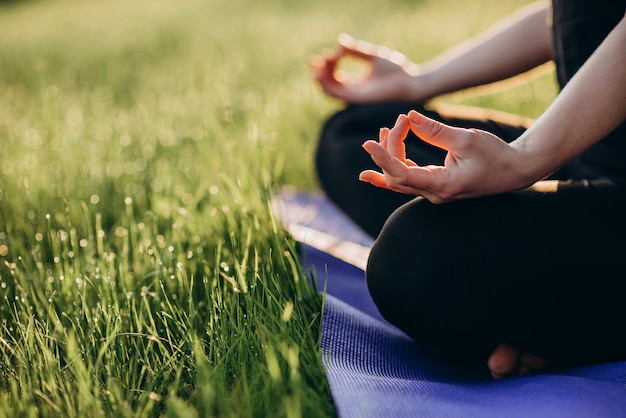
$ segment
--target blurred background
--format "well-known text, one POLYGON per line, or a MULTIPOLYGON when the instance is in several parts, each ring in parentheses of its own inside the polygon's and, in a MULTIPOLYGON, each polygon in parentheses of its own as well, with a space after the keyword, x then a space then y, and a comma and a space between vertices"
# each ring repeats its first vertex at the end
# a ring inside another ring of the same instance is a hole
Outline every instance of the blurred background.
MULTIPOLYGON (((273 181, 294 183, 301 187, 316 187, 311 162, 314 143, 322 120, 342 105, 323 96, 310 79, 307 64, 310 56, 334 45, 337 34, 341 32, 398 49, 418 63, 481 31, 529 1, 521 0, 398 0, 320 1, 308 2, 285 0, 182 0, 175 2, 160 0, 13 0, 0 2, 0 172, 3 177, 0 199, 11 199, 10 193, 40 204, 40 194, 62 197, 72 195, 88 201, 92 195, 113 192, 134 195, 139 202, 147 199, 148 189, 156 193, 166 190, 184 203, 208 177, 216 183, 221 175, 247 177, 251 164, 266 164, 263 170, 273 181)), ((550 68, 533 75, 533 80, 449 96, 444 101, 488 106, 533 117, 539 114, 556 93, 550 68)))

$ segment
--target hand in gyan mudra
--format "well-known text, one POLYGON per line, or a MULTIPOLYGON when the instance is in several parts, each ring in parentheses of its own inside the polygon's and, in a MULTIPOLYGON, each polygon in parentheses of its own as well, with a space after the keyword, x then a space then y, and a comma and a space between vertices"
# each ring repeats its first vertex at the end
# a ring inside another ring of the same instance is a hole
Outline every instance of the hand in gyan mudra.
POLYGON ((415 111, 411 111, 406 115, 400 115, 392 129, 384 128, 380 130, 378 141, 368 140, 362 145, 382 171, 366 170, 359 175, 360 180, 370 183, 376 186, 407 194, 422 196, 434 203, 443 203, 466 198, 496 194, 528 186, 533 182, 525 179, 522 154, 513 144, 509 144, 489 132, 473 129, 452 127, 429 118, 415 111), (405 143, 409 130, 413 131, 421 140, 448 151, 443 166, 432 165, 420 166, 406 157, 405 143))
POLYGON ((350 103, 372 103, 388 101, 417 101, 412 93, 415 89, 415 77, 419 72, 419 66, 413 63, 403 54, 386 47, 355 39, 345 33, 338 37, 338 45, 336 49, 312 58, 310 64, 313 75, 325 92, 334 97, 350 103))

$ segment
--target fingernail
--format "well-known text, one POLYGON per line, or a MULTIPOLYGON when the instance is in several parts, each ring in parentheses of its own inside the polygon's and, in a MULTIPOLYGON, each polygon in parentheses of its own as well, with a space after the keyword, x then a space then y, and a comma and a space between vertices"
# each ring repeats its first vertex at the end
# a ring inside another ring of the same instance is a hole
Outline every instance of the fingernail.
POLYGON ((372 146, 376 146, 374 145, 379 143, 378 142, 373 140, 369 140, 364 143, 363 144, 362 146, 367 153, 371 155, 373 154, 373 151, 372 146))
POLYGON ((348 45, 348 44, 352 43, 353 38, 348 34, 346 33, 340 33, 338 37, 338 43, 342 45, 348 45))
POLYGON ((411 110, 408 115, 409 120, 415 124, 419 124, 422 122, 423 118, 421 114, 414 110, 411 110))

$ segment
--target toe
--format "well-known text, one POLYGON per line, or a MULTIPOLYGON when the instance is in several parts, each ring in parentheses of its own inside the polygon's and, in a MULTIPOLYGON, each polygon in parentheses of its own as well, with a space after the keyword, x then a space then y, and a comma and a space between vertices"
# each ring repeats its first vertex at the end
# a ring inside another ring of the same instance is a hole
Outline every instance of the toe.
POLYGON ((508 376, 517 370, 518 356, 518 350, 510 345, 505 343, 500 343, 496 348, 489 358, 488 361, 488 366, 493 377, 497 379, 500 379, 508 376))
POLYGON ((491 372, 493 378, 498 379, 515 376, 522 376, 537 370, 543 369, 549 365, 548 361, 544 358, 527 353, 520 352, 517 348, 505 343, 501 343, 496 348, 488 359, 488 366, 491 372))
POLYGON ((524 353, 520 360, 520 364, 519 375, 524 375, 534 371, 542 369, 548 366, 548 362, 544 358, 533 355, 532 354, 524 353))

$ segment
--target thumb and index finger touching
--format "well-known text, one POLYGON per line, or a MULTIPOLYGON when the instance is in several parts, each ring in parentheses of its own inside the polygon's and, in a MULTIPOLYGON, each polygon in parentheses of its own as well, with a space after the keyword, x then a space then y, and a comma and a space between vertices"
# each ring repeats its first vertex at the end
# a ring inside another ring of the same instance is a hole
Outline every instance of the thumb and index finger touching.
POLYGON ((371 60, 376 54, 378 47, 375 45, 366 41, 356 39, 346 33, 343 33, 338 36, 337 41, 339 46, 338 53, 339 56, 347 55, 366 60, 371 60))
POLYGON ((416 111, 412 111, 407 114, 399 116, 394 126, 391 130, 383 128, 378 142, 369 140, 362 145, 382 171, 366 170, 360 174, 359 179, 379 187, 390 189, 398 192, 423 196, 434 202, 442 202, 436 191, 440 189, 448 176, 443 174, 448 171, 446 167, 436 166, 419 166, 412 161, 406 158, 404 141, 410 130, 427 143, 449 151, 456 147, 458 128, 453 128, 425 116, 416 111))
POLYGON ((341 33, 337 39, 337 48, 325 51, 320 55, 312 57, 309 63, 314 71, 314 75, 318 74, 320 69, 324 69, 324 73, 328 76, 334 74, 339 62, 342 58, 350 56, 365 61, 371 61, 377 53, 377 46, 366 41, 358 40, 354 38, 346 33, 341 33))
POLYGON ((408 124, 411 131, 422 140, 436 147, 449 151, 456 149, 459 144, 459 133, 465 129, 449 126, 436 120, 430 118, 412 109, 407 115, 408 124))
POLYGON ((407 115, 401 114, 397 119, 393 127, 386 136, 384 147, 390 155, 402 161, 406 161, 406 150, 404 142, 410 130, 420 139, 432 145, 450 152, 457 143, 458 128, 451 127, 428 117, 412 109, 407 115))
POLYGON ((355 92, 352 85, 353 79, 347 76, 344 72, 339 70, 340 61, 345 58, 350 56, 362 61, 372 61, 369 52, 373 48, 366 42, 362 41, 358 41, 346 34, 343 34, 338 37, 338 43, 337 47, 331 50, 326 50, 322 54, 314 56, 309 60, 309 65, 313 78, 317 80, 326 93, 343 100, 350 101, 355 100, 355 92))

